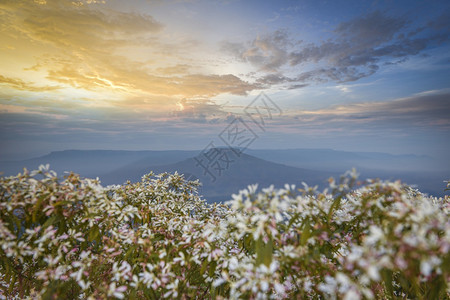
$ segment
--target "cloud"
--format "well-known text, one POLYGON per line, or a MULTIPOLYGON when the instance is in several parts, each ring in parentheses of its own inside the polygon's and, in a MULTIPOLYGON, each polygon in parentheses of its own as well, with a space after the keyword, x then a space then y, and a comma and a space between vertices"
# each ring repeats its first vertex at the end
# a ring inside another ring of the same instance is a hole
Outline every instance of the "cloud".
POLYGON ((54 60, 53 65, 53 69, 49 70, 47 78, 55 82, 64 83, 77 88, 82 88, 87 90, 110 89, 139 92, 143 92, 154 95, 190 97, 199 96, 211 97, 224 93, 229 93, 239 95, 245 95, 250 91, 261 87, 257 84, 249 83, 232 74, 219 75, 213 74, 191 74, 162 76, 149 73, 141 66, 137 63, 128 62, 127 66, 123 64, 110 63, 100 60, 92 64, 81 67, 87 61, 84 59, 80 59, 78 64, 73 64, 73 61, 63 60, 54 60))
POLYGON ((447 8, 439 17, 434 20, 431 20, 427 25, 434 28, 440 30, 442 30, 447 33, 450 27, 450 9, 447 8))
POLYGON ((226 52, 232 54, 240 61, 248 62, 260 71, 277 74, 285 72, 291 73, 296 72, 297 76, 284 77, 279 75, 274 76, 264 75, 258 80, 270 84, 279 84, 295 82, 300 86, 309 82, 325 82, 330 81, 340 83, 354 81, 374 74, 382 65, 400 63, 411 56, 417 55, 448 40, 450 36, 450 29, 447 25, 450 13, 445 11, 442 16, 424 26, 414 27, 411 21, 405 17, 391 16, 384 12, 376 11, 338 24, 332 32, 333 37, 318 43, 307 43, 291 38, 286 31, 280 30, 258 37, 250 43, 240 43, 224 42, 222 49, 226 52))
POLYGON ((157 72, 161 74, 168 75, 180 74, 184 74, 188 73, 191 68, 192 67, 187 64, 178 64, 174 66, 165 67, 161 67, 157 69, 157 72))
POLYGON ((18 0, 8 6, 9 14, 16 22, 10 24, 17 30, 26 33, 31 38, 53 43, 58 46, 84 47, 86 49, 91 49, 106 42, 111 41, 119 42, 134 38, 142 34, 154 33, 162 31, 163 25, 155 20, 152 16, 131 12, 120 12, 108 9, 102 6, 95 7, 76 7, 68 1, 47 0, 45 5, 37 5, 29 4, 29 1, 18 0), (21 10, 22 14, 18 14, 18 10, 21 10))
POLYGON ((52 91, 60 89, 62 87, 56 86, 34 86, 33 84, 29 83, 17 78, 6 77, 2 75, 0 75, 0 85, 5 85, 10 87, 11 88, 22 91, 41 92, 48 91, 52 91))
POLYGON ((269 74, 261 77, 257 79, 257 82, 267 85, 274 85, 289 82, 293 82, 297 80, 294 80, 296 79, 290 78, 279 73, 272 73, 274 74, 269 74))
POLYGON ((232 54, 242 61, 246 61, 258 67, 260 71, 265 71, 272 72, 277 70, 288 61, 288 56, 287 47, 291 45, 291 43, 288 34, 285 30, 278 30, 272 33, 259 36, 249 43, 248 44, 244 44, 228 42, 223 42, 222 46, 222 50, 232 54))
POLYGON ((418 94, 410 97, 398 99, 392 101, 357 103, 334 106, 329 108, 311 111, 301 111, 294 114, 293 118, 302 126, 324 126, 324 128, 340 128, 351 131, 354 130, 381 128, 389 131, 394 130, 428 129, 437 129, 445 132, 450 130, 450 121, 448 117, 450 114, 450 93, 447 91, 440 91, 436 92, 418 94))
POLYGON ((368 47, 375 47, 387 42, 391 41, 398 32, 407 25, 408 21, 403 17, 392 17, 385 15, 379 11, 376 11, 349 21, 340 23, 336 28, 334 32, 338 35, 338 39, 346 41, 353 44, 357 48, 364 49, 368 47))
MULTIPOLYGON (((4 2, 0 6, 0 12, 7 21, 4 30, 10 37, 31 41, 40 54, 36 55, 37 63, 26 70, 46 73, 46 80, 67 87, 111 94, 124 95, 126 99, 146 95, 189 97, 211 97, 219 94, 228 93, 245 96, 251 90, 258 89, 261 85, 249 83, 232 74, 219 74, 203 73, 197 68, 196 72, 192 72, 193 66, 187 63, 173 65, 177 60, 190 61, 186 57, 192 49, 198 46, 197 41, 182 39, 166 39, 165 26, 151 16, 142 13, 114 11, 107 6, 94 4, 90 1, 85 2, 92 5, 74 5, 67 1, 49 0, 39 3, 21 0, 4 2)), ((24 82, 9 82, 10 87, 23 90, 30 86, 29 91, 40 91, 40 89, 24 82)))
POLYGON ((287 86, 287 89, 292 90, 303 88, 308 86, 308 84, 295 84, 287 86))
MULTIPOLYGON (((56 108, 44 109, 29 108, 25 110, 15 110, 0 104, 0 136, 6 145, 11 143, 15 144, 24 142, 33 144, 35 146, 51 142, 51 148, 81 147, 85 146, 89 148, 107 145, 114 148, 123 147, 126 142, 131 142, 124 147, 134 147, 139 144, 143 147, 152 147, 163 138, 165 142, 158 147, 165 149, 173 144, 179 146, 182 140, 189 146, 189 138, 199 138, 203 133, 215 135, 225 126, 226 114, 221 111, 221 107, 205 99, 193 99, 183 101, 187 111, 181 111, 176 114, 165 114, 140 110, 135 111, 125 110, 116 107, 102 108, 74 107, 76 114, 64 110, 64 114, 58 114, 59 110, 56 108)), ((1 147, 0 152, 4 151, 5 147, 1 147)))
POLYGON ((362 69, 354 67, 343 66, 337 67, 323 68, 317 69, 299 74, 296 78, 296 81, 301 82, 324 82, 333 81, 339 83, 355 81, 361 78, 369 76, 373 74, 377 71, 379 67, 374 64, 372 65, 368 65, 366 69, 362 69))
POLYGON ((175 116, 177 121, 192 123, 221 123, 225 124, 230 114, 226 111, 222 105, 217 104, 213 101, 209 99, 185 99, 180 100, 177 104, 177 109, 172 112, 172 115, 175 116))

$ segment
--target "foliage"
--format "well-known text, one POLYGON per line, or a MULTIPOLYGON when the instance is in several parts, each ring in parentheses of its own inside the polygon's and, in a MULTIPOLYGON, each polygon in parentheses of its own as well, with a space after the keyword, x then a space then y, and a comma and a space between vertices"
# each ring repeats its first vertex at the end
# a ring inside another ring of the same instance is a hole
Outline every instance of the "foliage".
POLYGON ((369 181, 354 189, 357 174, 351 173, 342 177, 339 183, 330 178, 330 188, 321 193, 305 185, 302 190, 289 185, 282 189, 267 188, 258 193, 254 185, 236 195, 229 203, 209 205, 195 192, 199 182, 188 182, 179 174, 145 175, 141 182, 115 186, 102 187, 97 180, 83 179, 72 173, 62 179, 42 165, 38 170, 0 179, 0 298, 85 299, 124 298, 131 299, 244 298, 255 299, 278 298, 381 299, 402 298, 433 299, 449 297, 450 245, 449 197, 441 198, 428 197, 398 182, 369 181))

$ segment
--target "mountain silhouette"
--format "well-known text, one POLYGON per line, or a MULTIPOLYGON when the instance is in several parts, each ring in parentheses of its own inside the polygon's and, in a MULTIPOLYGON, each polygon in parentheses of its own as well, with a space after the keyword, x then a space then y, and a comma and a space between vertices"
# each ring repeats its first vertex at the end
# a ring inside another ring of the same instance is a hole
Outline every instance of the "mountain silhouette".
POLYGON ((202 183, 201 193, 209 200, 218 200, 229 199, 231 195, 251 184, 258 183, 260 188, 272 185, 279 187, 287 183, 299 185, 303 181, 310 185, 324 186, 325 181, 331 176, 336 177, 354 167, 361 174, 360 178, 378 178, 392 180, 400 179, 408 184, 415 185, 420 191, 437 196, 444 196, 445 180, 450 179, 449 163, 436 160, 430 157, 413 155, 395 155, 384 153, 352 152, 327 149, 285 149, 247 150, 242 154, 239 149, 213 148, 209 152, 193 150, 141 151, 96 150, 74 150, 56 151, 40 157, 18 161, 0 161, 0 171, 4 176, 15 175, 25 167, 30 170, 37 169, 40 164, 47 164, 61 176, 67 171, 72 171, 85 177, 94 178, 99 177, 103 184, 121 184, 128 180, 137 181, 144 175, 151 171, 155 173, 172 172, 183 173, 187 179, 199 179, 202 183))
POLYGON ((300 187, 302 180, 310 185, 319 185, 323 187, 330 176, 336 176, 340 174, 333 172, 317 171, 308 169, 293 167, 268 161, 243 153, 229 149, 221 148, 214 148, 205 153, 201 153, 196 156, 172 164, 148 166, 133 164, 120 168, 112 172, 107 173, 101 176, 103 184, 119 184, 123 183, 127 180, 134 181, 140 180, 141 176, 152 171, 156 174, 166 172, 172 173, 176 171, 184 175, 189 179, 199 179, 202 184, 201 190, 206 199, 214 201, 230 200, 231 194, 235 193, 251 184, 257 184, 261 187, 267 187, 273 185, 276 187, 282 187, 286 184, 295 184, 300 187))

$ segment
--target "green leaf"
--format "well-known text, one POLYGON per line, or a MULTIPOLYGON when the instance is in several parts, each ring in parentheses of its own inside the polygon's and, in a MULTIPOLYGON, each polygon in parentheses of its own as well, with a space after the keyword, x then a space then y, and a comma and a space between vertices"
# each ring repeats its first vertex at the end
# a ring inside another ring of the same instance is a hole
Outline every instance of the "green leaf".
POLYGON ((43 225, 41 229, 42 230, 43 230, 51 225, 55 224, 58 220, 60 218, 56 215, 54 215, 48 219, 47 220, 43 225))
POLYGON ((204 274, 204 273, 206 270, 208 266, 208 260, 204 260, 203 264, 202 265, 200 273, 203 274, 204 274))
POLYGON ((89 241, 93 241, 98 240, 98 238, 100 235, 99 229, 97 225, 96 225, 90 229, 89 234, 89 241))
POLYGON ((300 244, 303 246, 306 244, 310 236, 311 232, 311 228, 309 219, 307 219, 304 221, 303 230, 301 236, 300 244))
POLYGON ((393 280, 392 275, 392 271, 387 269, 384 269, 380 271, 386 290, 387 297, 388 295, 390 300, 394 298, 394 290, 392 282, 393 280))
POLYGON ((288 230, 299 217, 300 215, 300 213, 295 213, 293 217, 290 219, 288 224, 287 226, 288 230))
POLYGON ((262 238, 259 238, 256 242, 255 248, 256 252, 256 265, 264 264, 268 267, 269 267, 272 261, 273 251, 273 242, 271 238, 267 243, 263 242, 262 238))
MULTIPOLYGON (((11 275, 11 279, 9 283, 9 286, 8 293, 11 294, 14 288, 16 280, 17 277, 15 273, 12 273, 11 275)), ((22 288, 21 286, 20 288, 22 288)))
POLYGON ((134 253, 137 247, 136 245, 132 245, 127 251, 124 257, 125 260, 129 259, 134 253))
POLYGON ((33 208, 32 218, 32 222, 35 223, 36 223, 37 219, 37 214, 41 212, 40 207, 44 199, 46 198, 44 194, 43 196, 39 197, 36 203, 33 208))
POLYGON ((54 203, 53 204, 54 207, 63 206, 69 204, 71 204, 71 201, 65 200, 61 200, 63 201, 58 201, 54 203))
POLYGON ((216 270, 217 264, 217 262, 215 261, 213 261, 209 264, 210 266, 208 273, 209 277, 213 277, 216 270))
POLYGON ((333 202, 331 206, 330 207, 327 218, 328 220, 329 223, 330 221, 332 216, 334 212, 334 211, 338 209, 341 203, 341 200, 342 196, 338 196, 333 202))

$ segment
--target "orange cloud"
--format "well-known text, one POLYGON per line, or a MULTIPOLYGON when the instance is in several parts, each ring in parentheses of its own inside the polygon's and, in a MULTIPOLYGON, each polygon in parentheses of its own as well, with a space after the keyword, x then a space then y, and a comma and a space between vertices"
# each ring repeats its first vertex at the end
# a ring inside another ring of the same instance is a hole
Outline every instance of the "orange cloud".
POLYGON ((0 4, 0 12, 7 22, 2 27, 10 38, 28 41, 27 55, 38 49, 36 58, 37 63, 22 70, 23 74, 27 72, 37 72, 46 74, 40 81, 59 83, 59 86, 37 87, 20 78, 14 79, 5 77, 1 79, 4 83, 17 90, 34 92, 47 91, 64 87, 79 90, 91 91, 94 102, 102 94, 109 95, 114 94, 117 101, 111 101, 111 105, 125 106, 129 104, 131 109, 135 109, 136 99, 141 98, 141 107, 158 110, 167 106, 169 112, 180 99, 194 97, 212 97, 226 93, 245 95, 250 91, 260 88, 260 85, 247 82, 232 74, 220 74, 202 73, 197 67, 194 74, 192 65, 177 63, 187 57, 177 57, 178 53, 186 54, 186 47, 199 47, 195 41, 178 44, 164 36, 164 25, 148 15, 140 13, 114 11, 107 4, 95 5, 104 1, 75 1, 71 2, 54 0, 40 1, 23 0, 7 1, 0 4), (155 97, 161 100, 147 102, 155 97))
POLYGON ((29 83, 17 78, 13 78, 7 77, 0 75, 0 85, 5 85, 11 88, 22 91, 40 92, 57 90, 62 88, 59 86, 35 86, 31 83, 29 83))

